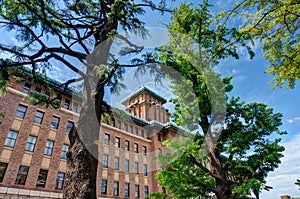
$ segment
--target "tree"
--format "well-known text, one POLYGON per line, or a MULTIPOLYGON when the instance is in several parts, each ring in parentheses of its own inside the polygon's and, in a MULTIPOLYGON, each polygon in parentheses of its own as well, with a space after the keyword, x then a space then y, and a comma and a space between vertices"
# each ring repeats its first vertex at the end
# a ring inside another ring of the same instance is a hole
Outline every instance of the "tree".
POLYGON ((263 57, 269 61, 269 65, 266 71, 269 74, 275 75, 272 81, 274 87, 282 87, 286 84, 287 88, 294 88, 295 84, 295 81, 300 79, 300 71, 299 67, 300 61, 300 37, 299 33, 300 27, 299 23, 300 15, 300 2, 291 0, 281 1, 266 1, 260 0, 256 1, 246 0, 235 4, 233 9, 229 11, 222 11, 219 16, 224 19, 223 23, 232 23, 232 19, 236 18, 236 16, 243 16, 242 23, 240 23, 239 31, 249 34, 253 40, 259 40, 262 44, 262 49, 264 53, 263 57))
MULTIPOLYGON (((154 2, 146 0, 139 1, 119 0, 80 1, 70 0, 65 1, 37 0, 30 1, 22 0, 5 0, 0 2, 0 19, 1 29, 8 31, 15 35, 16 43, 0 43, 0 51, 9 55, 6 60, 1 60, 1 89, 4 90, 9 79, 7 75, 13 67, 18 69, 22 66, 28 66, 31 70, 30 75, 24 77, 26 81, 31 81, 49 90, 45 71, 53 65, 53 60, 66 70, 72 71, 75 75, 60 85, 61 89, 53 100, 37 95, 31 95, 36 102, 57 108, 56 100, 74 83, 84 81, 84 85, 80 117, 76 128, 72 128, 69 135, 70 143, 70 149, 67 155, 67 170, 64 191, 64 198, 96 198, 97 154, 98 148, 97 143, 101 118, 104 113, 110 112, 110 108, 103 99, 106 86, 113 90, 118 86, 126 65, 120 63, 110 51, 111 46, 113 42, 111 38, 120 30, 128 31, 133 30, 137 34, 143 37, 147 34, 143 23, 139 18, 146 10, 162 12, 168 11, 165 0, 154 2), (85 70, 81 69, 81 65, 85 66, 85 70)), ((122 55, 140 52, 143 48, 135 45, 124 37, 119 37, 128 44, 122 55)))
POLYGON ((159 49, 159 60, 163 64, 160 69, 170 78, 173 84, 173 91, 177 96, 172 101, 175 105, 175 112, 173 116, 173 121, 195 133, 195 137, 171 141, 165 143, 173 152, 159 158, 163 169, 157 176, 160 185, 166 188, 172 196, 180 198, 191 198, 211 197, 212 192, 218 199, 229 199, 245 195, 251 190, 258 196, 259 191, 263 188, 269 189, 264 180, 268 173, 278 167, 284 148, 279 144, 280 138, 271 139, 273 134, 280 135, 286 133, 279 130, 282 114, 274 113, 272 109, 261 103, 253 103, 247 104, 240 102, 239 98, 232 98, 228 102, 226 92, 231 91, 233 87, 230 83, 231 77, 223 78, 214 71, 214 66, 224 58, 231 56, 235 58, 239 58, 237 46, 245 46, 251 58, 254 54, 246 42, 250 39, 249 34, 240 32, 234 27, 230 28, 221 23, 219 18, 213 18, 209 11, 210 6, 206 0, 203 3, 193 7, 189 4, 184 3, 175 11, 173 20, 168 27, 170 31, 170 42, 165 46, 159 49), (181 80, 176 79, 174 75, 170 75, 164 65, 173 68, 185 78, 181 80))

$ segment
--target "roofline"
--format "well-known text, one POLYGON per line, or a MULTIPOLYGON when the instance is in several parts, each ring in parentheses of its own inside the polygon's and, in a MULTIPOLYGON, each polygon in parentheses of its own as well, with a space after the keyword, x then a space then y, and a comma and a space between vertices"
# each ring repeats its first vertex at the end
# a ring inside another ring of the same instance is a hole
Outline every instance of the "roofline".
POLYGON ((152 95, 156 98, 160 100, 160 102, 161 100, 163 104, 167 102, 167 100, 156 93, 148 88, 144 86, 142 86, 142 87, 138 89, 138 90, 131 94, 120 102, 124 105, 125 105, 125 103, 129 101, 131 99, 142 93, 143 91, 147 92, 152 95))

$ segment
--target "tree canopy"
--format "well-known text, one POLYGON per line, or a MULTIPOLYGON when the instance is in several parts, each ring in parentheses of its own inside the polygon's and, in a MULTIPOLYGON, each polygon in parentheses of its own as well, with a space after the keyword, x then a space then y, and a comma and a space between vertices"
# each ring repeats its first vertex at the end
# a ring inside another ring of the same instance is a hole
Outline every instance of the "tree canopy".
POLYGON ((274 113, 272 109, 261 103, 254 103, 246 104, 238 98, 227 99, 226 93, 231 91, 233 87, 230 83, 231 77, 223 78, 214 71, 214 66, 224 58, 231 56, 235 58, 239 57, 237 46, 243 46, 248 50, 250 58, 254 55, 251 49, 247 44, 251 37, 248 33, 238 31, 236 28, 220 24, 220 18, 211 18, 208 1, 205 1, 197 6, 193 6, 183 3, 174 13, 174 18, 169 25, 170 37, 170 42, 158 50, 159 54, 159 59, 163 65, 172 67, 185 78, 179 81, 162 66, 162 71, 166 73, 173 83, 173 92, 177 95, 172 101, 175 105, 175 112, 173 116, 173 121, 193 132, 195 136, 165 142, 166 146, 170 148, 173 152, 159 158, 163 170, 157 176, 160 186, 165 187, 171 197, 185 198, 210 197, 214 195, 218 198, 223 199, 235 198, 246 195, 252 190, 259 198, 259 193, 263 188, 270 189, 265 183, 265 177, 279 165, 284 147, 279 144, 280 140, 279 136, 285 133, 279 129, 281 124, 282 114, 274 113))
POLYGON ((219 16, 224 20, 223 23, 232 23, 233 19, 241 15, 243 23, 240 24, 239 31, 241 33, 246 33, 250 35, 252 39, 252 41, 257 40, 261 43, 263 53, 264 53, 263 57, 268 60, 269 64, 265 72, 274 76, 272 81, 273 87, 283 87, 285 84, 287 88, 294 88, 296 80, 300 80, 300 71, 299 67, 300 61, 300 27, 299 23, 300 17, 300 2, 291 0, 270 1, 258 0, 257 1, 245 0, 246 1, 241 1, 235 4, 233 10, 222 11, 219 16))

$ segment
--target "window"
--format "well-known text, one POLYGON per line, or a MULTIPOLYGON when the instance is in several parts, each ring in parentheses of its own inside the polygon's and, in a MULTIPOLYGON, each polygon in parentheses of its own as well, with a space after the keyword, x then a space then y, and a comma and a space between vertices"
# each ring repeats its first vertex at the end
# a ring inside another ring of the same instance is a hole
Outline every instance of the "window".
POLYGON ((114 168, 115 170, 119 170, 119 157, 115 157, 114 160, 114 168))
POLYGON ((115 139, 115 147, 120 148, 120 139, 121 138, 117 137, 115 139))
POLYGON ((65 109, 69 109, 70 107, 70 100, 69 99, 65 99, 64 102, 64 107, 65 109))
POLYGON ((44 114, 44 112, 38 111, 37 111, 34 118, 34 123, 39 124, 41 124, 43 120, 44 114))
POLYGON ((31 84, 26 83, 24 86, 23 90, 22 91, 23 93, 28 94, 29 94, 30 90, 31 84))
POLYGON ((45 93, 46 94, 44 94, 47 99, 50 99, 50 94, 47 90, 45 93))
POLYGON ((134 126, 130 125, 130 133, 133 134, 133 127, 134 126))
POLYGON ((138 135, 138 129, 139 128, 135 127, 135 134, 138 135))
POLYGON ((124 171, 127 172, 129 172, 129 160, 127 159, 125 159, 124 171))
POLYGON ((138 153, 138 144, 136 143, 134 143, 134 152, 137 153, 138 153))
POLYGON ((25 115, 27 108, 27 107, 22 105, 18 105, 17 110, 15 114, 15 117, 23 119, 25 115))
POLYGON ((18 133, 17 131, 9 130, 8 134, 5 141, 4 146, 10 147, 13 148, 15 144, 18 134, 18 133))
POLYGON ((124 131, 128 132, 128 125, 126 124, 124 124, 124 131))
POLYGON ((52 156, 50 155, 52 155, 53 145, 54 147, 54 142, 50 140, 47 140, 46 145, 44 151, 44 155, 52 156))
POLYGON ((139 169, 138 166, 139 168, 138 162, 134 162, 134 173, 137 174, 139 173, 139 169))
POLYGON ((102 179, 101 186, 101 194, 102 194, 106 195, 107 193, 107 180, 102 179))
POLYGON ((144 197, 148 196, 149 192, 149 190, 148 186, 144 186, 144 197))
POLYGON ((161 134, 158 134, 158 138, 157 136, 158 141, 161 141, 161 134))
POLYGON ((53 116, 52 119, 51 126, 50 127, 54 129, 58 129, 59 121, 60 123, 60 118, 55 116, 53 116))
POLYGON ((111 121, 111 126, 115 127, 115 119, 113 117, 111 121))
POLYGON ((144 164, 144 176, 148 176, 147 173, 147 164, 144 164))
POLYGON ((72 111, 76 113, 78 109, 78 103, 73 102, 72 111))
POLYGON ((113 195, 116 196, 120 195, 119 194, 119 182, 115 181, 114 182, 113 195))
POLYGON ((130 142, 127 140, 125 140, 125 150, 128 151, 130 150, 130 142))
POLYGON ((55 100, 55 101, 60 108, 61 102, 61 97, 59 96, 57 96, 55 100))
POLYGON ((15 183, 16 184, 21 185, 25 185, 28 172, 29 168, 29 167, 24 166, 20 166, 18 172, 17 177, 15 183))
POLYGON ((69 149, 69 145, 64 144, 62 148, 62 152, 61 157, 62 159, 66 159, 67 157, 67 153, 69 149))
POLYGON ((7 167, 8 163, 6 163, 0 162, 0 182, 3 182, 3 180, 7 167))
POLYGON ((74 122, 68 121, 67 123, 66 132, 69 133, 71 129, 74 125, 74 122))
POLYGON ((121 129, 121 121, 119 119, 117 123, 117 128, 120 129, 121 129))
POLYGON ((141 136, 144 138, 145 137, 144 132, 144 130, 141 130, 141 136))
POLYGON ((34 91, 34 94, 40 94, 42 89, 38 87, 36 87, 34 91))
POLYGON ((143 155, 146 156, 147 154, 147 150, 146 146, 143 146, 142 151, 143 149, 143 155))
POLYGON ((105 125, 106 124, 109 124, 109 122, 107 118, 104 120, 105 125))
POLYGON ((108 155, 106 154, 104 154, 103 157, 102 167, 104 168, 108 168, 108 155))
POLYGON ((36 136, 29 135, 29 137, 28 137, 25 149, 27 151, 33 152, 34 150, 37 138, 36 136))
POLYGON ((110 141, 110 135, 109 134, 105 134, 104 137, 104 144, 105 144, 109 145, 110 141))
POLYGON ((139 195, 139 185, 136 184, 135 187, 135 197, 137 198, 141 197, 139 195))
POLYGON ((60 189, 61 190, 63 188, 64 178, 65 177, 65 173, 61 172, 58 172, 58 174, 56 180, 56 184, 55 189, 60 189))
POLYGON ((129 197, 130 195, 129 196, 130 190, 130 184, 129 183, 125 183, 124 187, 125 185, 124 194, 125 197, 129 197))
POLYGON ((37 187, 45 187, 47 177, 48 171, 43 169, 40 169, 40 170, 37 181, 36 186, 37 187))

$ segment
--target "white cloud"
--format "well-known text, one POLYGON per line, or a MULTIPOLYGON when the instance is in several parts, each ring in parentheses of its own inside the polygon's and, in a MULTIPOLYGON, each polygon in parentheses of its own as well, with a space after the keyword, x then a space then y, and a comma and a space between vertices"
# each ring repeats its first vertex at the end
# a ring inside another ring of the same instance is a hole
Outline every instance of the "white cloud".
POLYGON ((300 196, 300 192, 295 184, 296 179, 300 179, 300 152, 299 154, 300 148, 300 134, 293 136, 289 142, 283 143, 285 147, 284 156, 281 161, 282 162, 278 168, 272 173, 267 177, 267 185, 273 187, 269 192, 265 191, 261 194, 261 198, 268 199, 279 199, 281 195, 289 195, 293 197, 300 196))
POLYGON ((286 120, 288 121, 286 122, 290 123, 294 123, 295 121, 299 121, 300 119, 300 117, 294 117, 286 120))

